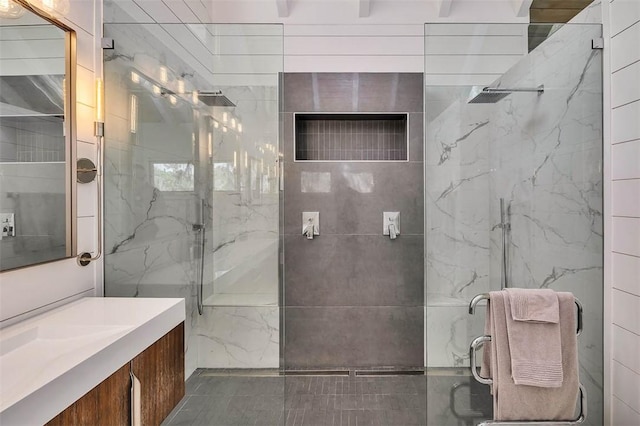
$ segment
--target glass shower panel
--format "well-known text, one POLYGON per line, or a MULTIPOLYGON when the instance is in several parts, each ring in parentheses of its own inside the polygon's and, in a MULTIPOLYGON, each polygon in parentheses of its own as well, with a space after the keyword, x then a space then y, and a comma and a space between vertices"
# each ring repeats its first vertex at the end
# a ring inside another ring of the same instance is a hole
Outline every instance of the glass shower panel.
POLYGON ((210 216, 212 233, 206 257, 212 272, 205 274, 209 279, 204 288, 204 304, 211 306, 278 307, 278 202, 279 198, 278 177, 278 76, 282 69, 282 39, 280 27, 259 25, 207 25, 206 38, 216 38, 215 50, 224 58, 224 66, 213 74, 214 91, 222 92, 235 106, 213 107, 209 125, 211 176, 206 179, 212 184, 207 189, 207 204, 213 207, 210 216), (251 61, 246 61, 246 55, 254 55, 251 61))
POLYGON ((426 143, 425 156, 427 376, 428 425, 475 424, 494 415, 488 388, 469 377, 469 345, 472 339, 483 334, 485 309, 478 309, 473 317, 467 313, 472 296, 505 287, 546 288, 574 293, 584 306, 585 330, 579 338, 580 380, 586 386, 589 405, 587 424, 601 424, 603 371, 602 310, 603 281, 602 274, 603 239, 602 228, 602 52, 591 48, 591 39, 602 37, 600 24, 579 23, 562 25, 428 24, 425 29, 425 102, 426 143), (498 95, 478 94, 486 86, 527 90, 498 95))
POLYGON ((283 378, 279 378, 278 235, 279 200, 278 171, 278 81, 283 66, 281 25, 146 24, 105 24, 105 36, 115 39, 115 50, 105 50, 106 126, 105 161, 105 295, 128 297, 183 297, 186 301, 186 375, 213 392, 210 403, 198 407, 202 424, 254 424, 259 417, 269 424, 283 424, 283 378), (247 410, 236 410, 228 398, 230 392, 247 400, 247 410))

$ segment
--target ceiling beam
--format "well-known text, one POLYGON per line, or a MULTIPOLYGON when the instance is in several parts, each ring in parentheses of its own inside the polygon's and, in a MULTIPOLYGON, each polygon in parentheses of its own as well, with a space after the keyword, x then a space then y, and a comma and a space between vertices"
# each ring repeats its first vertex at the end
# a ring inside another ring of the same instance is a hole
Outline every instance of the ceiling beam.
POLYGON ((283 18, 288 17, 289 15, 289 0, 276 0, 276 4, 278 13, 278 17, 283 18))
POLYGON ((450 14, 451 8, 453 1, 454 0, 440 0, 439 3, 439 17, 448 17, 450 14))
POLYGON ((512 0, 513 7, 516 14, 516 17, 527 17, 529 13, 529 10, 532 4, 533 0, 512 0))
POLYGON ((370 16, 371 4, 371 0, 358 0, 359 4, 359 17, 361 18, 370 16))

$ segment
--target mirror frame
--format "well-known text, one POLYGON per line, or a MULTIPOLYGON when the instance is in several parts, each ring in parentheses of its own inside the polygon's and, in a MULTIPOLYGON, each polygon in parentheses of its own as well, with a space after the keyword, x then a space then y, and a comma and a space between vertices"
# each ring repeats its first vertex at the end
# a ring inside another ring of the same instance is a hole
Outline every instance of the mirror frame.
POLYGON ((30 12, 34 14, 65 32, 65 82, 63 86, 64 106, 65 158, 65 214, 66 238, 65 257, 57 258, 4 270, 0 272, 11 271, 75 257, 77 253, 77 184, 74 178, 77 173, 77 166, 75 160, 77 156, 76 109, 77 40, 75 30, 49 14, 32 5, 26 0, 12 0, 30 12))

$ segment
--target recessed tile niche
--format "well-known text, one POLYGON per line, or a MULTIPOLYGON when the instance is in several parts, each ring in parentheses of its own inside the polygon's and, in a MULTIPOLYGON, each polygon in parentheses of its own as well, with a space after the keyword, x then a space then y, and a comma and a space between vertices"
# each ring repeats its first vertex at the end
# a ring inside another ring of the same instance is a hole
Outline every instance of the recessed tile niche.
POLYGON ((408 161, 407 136, 407 114, 374 113, 370 114, 352 113, 310 114, 296 113, 295 118, 295 161, 408 161))

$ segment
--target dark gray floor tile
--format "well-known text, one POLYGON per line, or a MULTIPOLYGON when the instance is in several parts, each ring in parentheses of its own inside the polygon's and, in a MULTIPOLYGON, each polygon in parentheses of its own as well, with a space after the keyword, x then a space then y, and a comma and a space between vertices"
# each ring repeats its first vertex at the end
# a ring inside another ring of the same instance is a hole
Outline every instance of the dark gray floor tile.
POLYGON ((385 420, 387 425, 392 426, 423 426, 426 422, 426 415, 412 410, 386 410, 384 413, 385 420))
POLYGON ((194 395, 210 395, 215 394, 232 395, 236 392, 240 385, 240 382, 236 379, 228 377, 220 377, 216 376, 214 377, 203 377, 199 386, 197 386, 194 392, 194 395))
POLYGON ((162 423, 163 426, 188 426, 197 425, 197 419, 200 412, 192 411, 180 411, 168 421, 162 423))
POLYGON ((211 402, 212 397, 208 395, 192 395, 188 396, 181 409, 183 411, 194 411, 198 412, 200 411, 211 402))
POLYGON ((362 408, 362 397, 359 395, 350 394, 346 394, 341 397, 341 410, 358 410, 362 408))
POLYGON ((185 383, 185 395, 193 395, 198 386, 201 384, 201 380, 198 374, 194 372, 188 379, 185 383))
POLYGON ((328 411, 326 410, 306 410, 303 421, 303 426, 323 426, 327 425, 328 411))
MULTIPOLYGON (((192 386, 204 394, 186 396, 163 424, 167 426, 177 424, 212 426, 259 425, 263 426, 310 425, 406 426, 427 424, 426 403, 426 378, 422 376, 349 377, 323 376, 266 377, 230 376, 208 376, 193 377, 192 386)), ((442 425, 455 424, 455 420, 466 421, 467 414, 478 414, 470 404, 486 387, 478 389, 470 387, 467 376, 462 376, 463 380, 458 377, 446 377, 430 378, 429 385, 430 392, 438 392, 436 399, 442 407, 431 407, 428 425, 440 426, 437 421, 447 421, 442 425), (461 419, 456 419, 449 406, 449 392, 454 384, 460 393, 457 397, 456 409, 461 412, 461 419)), ((489 412, 484 418, 492 417, 489 412)))
POLYGON ((373 410, 366 409, 360 410, 355 413, 356 417, 356 421, 358 426, 364 425, 371 426, 384 426, 380 420, 380 413, 373 410))
POLYGON ((330 395, 315 394, 313 397, 311 409, 314 410, 320 410, 325 411, 333 408, 333 405, 329 406, 330 400, 330 395))
POLYGON ((305 410, 299 409, 291 409, 287 411, 285 426, 302 426, 304 423, 304 414, 305 410))

